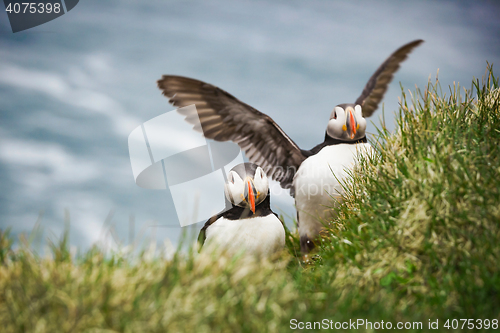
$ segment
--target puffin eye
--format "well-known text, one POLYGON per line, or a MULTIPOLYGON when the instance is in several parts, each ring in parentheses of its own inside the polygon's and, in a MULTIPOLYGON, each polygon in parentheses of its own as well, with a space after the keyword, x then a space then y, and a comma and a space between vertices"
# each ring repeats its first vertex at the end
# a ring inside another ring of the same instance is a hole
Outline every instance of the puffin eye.
POLYGON ((334 112, 333 119, 337 119, 337 114, 335 110, 334 112))
POLYGON ((231 183, 234 184, 234 178, 232 173, 230 173, 228 178, 231 183))

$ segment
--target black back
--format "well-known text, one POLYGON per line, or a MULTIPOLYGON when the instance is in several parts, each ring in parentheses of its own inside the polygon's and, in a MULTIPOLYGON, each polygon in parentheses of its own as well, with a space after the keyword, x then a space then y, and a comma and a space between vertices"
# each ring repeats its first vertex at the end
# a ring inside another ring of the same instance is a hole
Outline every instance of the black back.
POLYGON ((366 143, 368 142, 366 136, 363 137, 355 141, 349 141, 338 139, 333 138, 326 133, 325 134, 325 138, 324 142, 321 143, 314 147, 310 150, 301 150, 302 154, 307 157, 313 156, 314 155, 318 153, 322 149, 327 146, 341 144, 345 143, 346 144, 351 144, 366 143))

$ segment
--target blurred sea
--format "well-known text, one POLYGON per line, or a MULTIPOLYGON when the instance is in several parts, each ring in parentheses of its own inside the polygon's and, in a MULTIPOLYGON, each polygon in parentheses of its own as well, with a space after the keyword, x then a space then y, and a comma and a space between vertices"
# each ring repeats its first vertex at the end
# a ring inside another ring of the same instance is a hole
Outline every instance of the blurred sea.
MULTIPOLYGON (((70 243, 83 249, 98 241, 114 246, 117 241, 127 245, 130 237, 149 237, 162 241, 167 238, 176 244, 181 233, 169 191, 143 190, 135 185, 128 156, 127 137, 133 129, 149 119, 173 109, 157 88, 156 81, 163 74, 176 74, 200 79, 218 86, 273 118, 301 148, 309 149, 323 140, 326 123, 335 104, 355 101, 367 80, 389 54, 411 40, 422 38, 426 42, 412 53, 396 75, 383 101, 386 125, 394 130, 394 113, 397 109, 400 84, 406 89, 424 88, 429 77, 435 78, 437 69, 444 92, 456 81, 469 89, 473 77, 482 77, 487 63, 500 63, 500 4, 492 1, 358 1, 349 3, 337 1, 175 1, 163 2, 86 0, 58 19, 32 29, 13 34, 4 10, 0 15, 0 229, 11 227, 14 235, 31 231, 40 215, 45 237, 58 237, 64 229, 65 209, 71 222, 70 243), (110 226, 115 232, 115 239, 108 234, 110 226)), ((275 212, 288 215, 288 225, 295 214, 292 200, 286 192, 273 194, 272 203, 275 212)), ((370 120, 380 127, 381 107, 370 120)), ((368 132, 376 133, 374 125, 369 124, 368 132)))

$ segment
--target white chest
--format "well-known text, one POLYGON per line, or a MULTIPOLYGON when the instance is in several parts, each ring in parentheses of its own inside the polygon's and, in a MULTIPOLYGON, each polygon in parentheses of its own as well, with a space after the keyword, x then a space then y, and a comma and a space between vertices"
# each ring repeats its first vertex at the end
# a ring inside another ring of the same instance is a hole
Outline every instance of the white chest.
POLYGON ((294 185, 296 205, 299 217, 300 234, 316 234, 321 227, 321 221, 329 220, 332 216, 332 210, 331 208, 334 203, 334 198, 338 200, 342 194, 344 194, 342 183, 348 175, 348 170, 354 166, 360 154, 370 154, 374 151, 368 143, 360 144, 341 144, 324 147, 319 153, 308 158, 302 163, 294 178, 294 185))
POLYGON ((273 214, 263 217, 257 217, 239 220, 230 220, 223 218, 219 219, 207 228, 204 248, 210 249, 214 247, 220 250, 225 250, 231 253, 236 253, 242 251, 251 254, 267 256, 282 249, 285 244, 285 232, 280 220, 273 214))
POLYGON ((372 149, 370 145, 366 143, 360 144, 341 144, 324 147, 319 153, 308 158, 302 163, 294 178, 294 184, 296 196, 298 192, 300 197, 308 196, 309 197, 326 194, 330 195, 337 196, 343 193, 342 188, 339 183, 347 176, 346 169, 351 169, 354 165, 359 154, 368 152, 370 154, 372 149))

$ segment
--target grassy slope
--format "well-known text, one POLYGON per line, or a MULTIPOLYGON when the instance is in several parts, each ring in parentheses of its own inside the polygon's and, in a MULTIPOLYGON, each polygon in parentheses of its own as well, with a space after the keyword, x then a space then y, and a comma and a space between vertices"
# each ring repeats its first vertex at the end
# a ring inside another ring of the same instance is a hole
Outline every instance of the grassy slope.
MULTIPOLYGON (((440 319, 440 328, 447 318, 500 318, 500 146, 500 115, 498 82, 490 74, 489 80, 458 97, 459 89, 451 90, 447 97, 434 86, 422 94, 416 93, 409 106, 404 95, 396 134, 382 132, 377 159, 362 161, 353 176, 354 181, 346 185, 347 195, 334 229, 324 240, 319 251, 321 258, 306 267, 295 257, 287 254, 273 261, 254 262, 244 258, 230 259, 205 255, 180 255, 169 261, 142 255, 134 258, 103 254, 96 248, 72 261, 64 240, 54 250, 54 258, 39 258, 26 248, 16 251, 10 250, 10 240, 6 231, 0 234, 0 326, 5 332, 26 331, 48 332, 73 331, 109 332, 166 331, 172 332, 195 331, 287 331, 292 317, 302 321, 317 321, 326 318, 337 321, 361 318, 377 321, 422 321, 427 328, 428 319, 440 319)), ((298 248, 297 239, 291 233, 288 245, 291 254, 298 248)))

